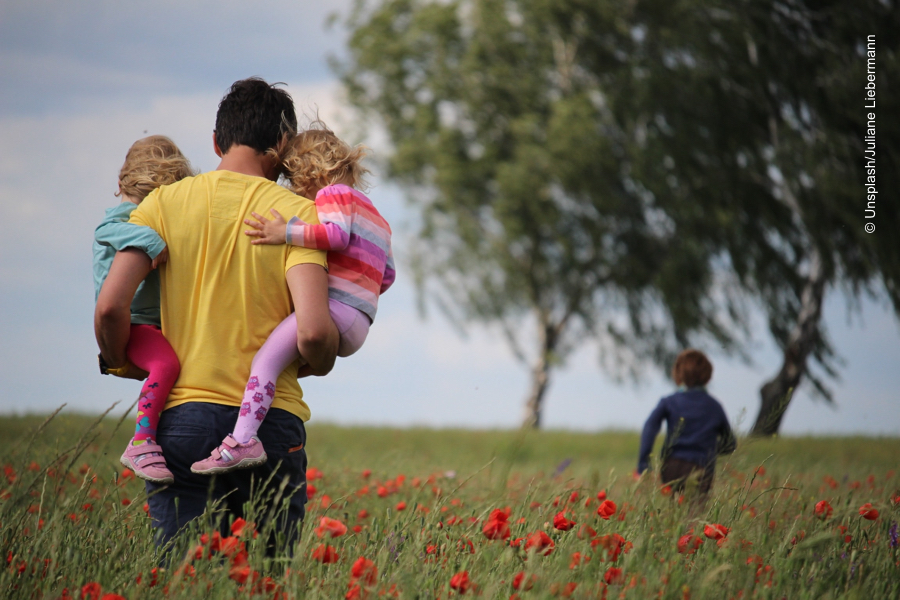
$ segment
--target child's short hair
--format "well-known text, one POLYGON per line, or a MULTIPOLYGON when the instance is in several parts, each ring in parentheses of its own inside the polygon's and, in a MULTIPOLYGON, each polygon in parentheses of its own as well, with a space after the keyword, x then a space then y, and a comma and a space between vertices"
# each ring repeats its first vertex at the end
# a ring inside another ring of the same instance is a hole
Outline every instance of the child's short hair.
POLYGON ((124 163, 119 173, 120 190, 116 195, 125 195, 141 202, 149 193, 160 186, 170 184, 195 174, 189 162, 172 140, 164 136, 154 135, 139 140, 132 145, 128 152, 124 163))
POLYGON ((362 160, 367 154, 367 150, 363 145, 352 147, 338 138, 322 121, 317 119, 311 123, 310 128, 298 134, 290 140, 281 152, 280 157, 288 179, 294 192, 312 199, 320 189, 332 184, 344 184, 350 187, 364 191, 367 186, 364 175, 370 172, 362 164, 362 160))
POLYGON ((689 388, 697 387, 705 385, 711 378, 713 367, 706 355, 701 351, 694 349, 687 349, 680 353, 677 357, 673 366, 672 375, 674 382, 678 385, 683 385, 689 388))

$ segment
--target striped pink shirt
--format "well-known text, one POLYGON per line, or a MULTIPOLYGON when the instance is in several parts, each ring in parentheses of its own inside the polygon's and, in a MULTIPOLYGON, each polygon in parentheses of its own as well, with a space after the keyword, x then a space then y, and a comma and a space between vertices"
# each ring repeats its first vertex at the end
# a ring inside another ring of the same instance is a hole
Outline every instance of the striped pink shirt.
POLYGON ((374 321, 377 310, 378 297, 392 285, 395 279, 395 269, 391 246, 391 230, 389 225, 366 196, 360 192, 343 184, 326 186, 317 193, 315 203, 321 225, 310 225, 295 217, 291 218, 286 228, 286 242, 289 244, 328 251, 329 279, 329 297, 364 312, 374 321))

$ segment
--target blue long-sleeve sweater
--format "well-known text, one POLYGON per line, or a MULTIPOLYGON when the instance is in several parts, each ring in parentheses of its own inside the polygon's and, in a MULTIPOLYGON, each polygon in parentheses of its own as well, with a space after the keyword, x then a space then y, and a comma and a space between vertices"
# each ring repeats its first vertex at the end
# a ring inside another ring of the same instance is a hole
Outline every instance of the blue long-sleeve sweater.
POLYGON ((642 432, 638 464, 638 473, 642 472, 648 468, 650 455, 654 441, 661 427, 662 421, 666 421, 666 437, 663 449, 663 457, 671 457, 695 463, 703 466, 714 465, 717 454, 733 452, 735 445, 734 436, 723 408, 718 401, 708 394, 704 388, 691 388, 663 398, 647 419, 642 432))

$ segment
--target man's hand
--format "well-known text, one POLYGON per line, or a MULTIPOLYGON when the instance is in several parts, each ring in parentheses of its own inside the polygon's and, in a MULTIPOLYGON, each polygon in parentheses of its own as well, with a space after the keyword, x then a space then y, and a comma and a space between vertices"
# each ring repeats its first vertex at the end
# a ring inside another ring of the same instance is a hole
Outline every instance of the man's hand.
POLYGON ((247 236, 258 238, 250 242, 255 245, 262 244, 284 244, 286 240, 286 230, 287 224, 283 217, 274 209, 270 209, 274 219, 269 220, 255 212, 251 212, 252 216, 258 221, 254 222, 246 218, 243 222, 254 229, 244 231, 247 236))
POLYGON ((299 367, 297 375, 297 379, 301 379, 307 377, 316 375, 308 363, 305 363, 299 367))
POLYGON ((168 248, 166 245, 163 249, 151 262, 151 269, 157 269, 161 265, 167 262, 169 257, 168 248))
POLYGON ((134 365, 129 360, 126 364, 127 370, 123 373, 119 374, 113 373, 109 373, 109 374, 120 378, 131 379, 142 381, 146 379, 149 375, 149 373, 134 365))

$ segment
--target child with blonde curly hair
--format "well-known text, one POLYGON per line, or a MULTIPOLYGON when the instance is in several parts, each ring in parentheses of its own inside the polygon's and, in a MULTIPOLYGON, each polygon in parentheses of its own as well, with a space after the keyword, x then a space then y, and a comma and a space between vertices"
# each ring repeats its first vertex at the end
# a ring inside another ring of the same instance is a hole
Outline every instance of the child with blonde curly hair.
POLYGON ((173 483, 173 478, 155 438, 157 425, 168 395, 180 372, 180 364, 172 348, 161 332, 159 275, 156 268, 167 261, 168 255, 166 244, 152 228, 127 223, 132 212, 155 189, 194 175, 191 165, 172 140, 164 136, 154 135, 137 141, 130 148, 119 174, 117 196, 123 198, 119 205, 107 209, 105 218, 96 229, 93 247, 93 267, 96 301, 117 252, 129 248, 139 248, 150 257, 153 269, 137 289, 131 305, 131 330, 126 352, 129 362, 117 369, 108 368, 100 355, 100 372, 107 375, 125 375, 133 365, 149 373, 139 396, 135 433, 120 460, 139 477, 157 483, 173 483))
MULTIPOLYGON (((394 282, 395 275, 390 226, 360 189, 365 187, 364 175, 369 171, 360 163, 366 154, 364 147, 352 147, 341 140, 318 119, 311 129, 294 136, 277 155, 284 167, 293 191, 308 198, 314 198, 320 224, 305 223, 296 216, 287 221, 272 208, 272 220, 251 212, 256 221, 244 220, 252 229, 244 232, 253 238, 252 244, 288 244, 327 251, 330 314, 340 334, 339 357, 349 357, 362 346, 376 314, 378 299, 394 282)), ((259 465, 268 460, 265 451, 256 433, 274 399, 277 376, 298 358, 296 317, 292 314, 275 329, 255 356, 234 430, 208 458, 193 464, 191 470, 196 473, 212 474, 259 465)), ((305 376, 306 367, 301 365, 299 376, 305 376)))

